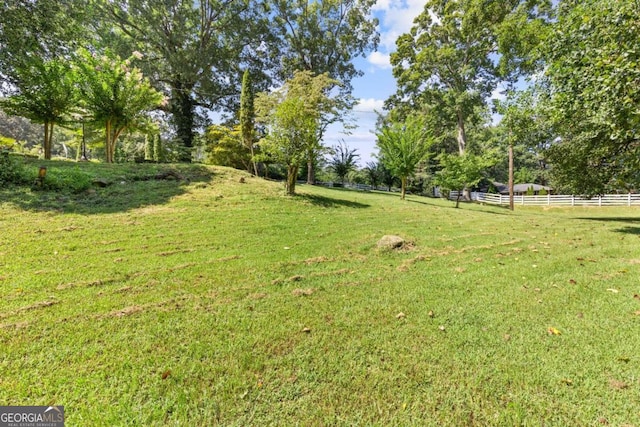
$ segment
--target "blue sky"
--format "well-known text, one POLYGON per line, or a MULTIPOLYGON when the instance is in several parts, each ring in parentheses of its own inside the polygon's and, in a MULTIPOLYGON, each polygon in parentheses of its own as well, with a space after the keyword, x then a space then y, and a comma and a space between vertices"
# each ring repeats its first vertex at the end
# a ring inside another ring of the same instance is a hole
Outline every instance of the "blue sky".
POLYGON ((380 43, 376 52, 372 52, 365 58, 356 58, 355 63, 357 68, 364 72, 363 76, 353 80, 354 91, 353 96, 360 100, 353 114, 356 123, 358 127, 352 130, 350 135, 342 134, 343 125, 335 125, 328 129, 324 139, 325 145, 330 146, 337 145, 342 139, 352 149, 356 149, 360 156, 359 163, 364 166, 368 162, 376 159, 372 156, 376 151, 374 134, 376 117, 375 110, 382 111, 383 102, 396 91, 396 86, 389 61, 389 54, 395 50, 395 41, 400 35, 409 31, 413 23, 414 18, 420 14, 424 8, 426 0, 378 0, 373 9, 374 16, 378 18, 379 22, 380 43))

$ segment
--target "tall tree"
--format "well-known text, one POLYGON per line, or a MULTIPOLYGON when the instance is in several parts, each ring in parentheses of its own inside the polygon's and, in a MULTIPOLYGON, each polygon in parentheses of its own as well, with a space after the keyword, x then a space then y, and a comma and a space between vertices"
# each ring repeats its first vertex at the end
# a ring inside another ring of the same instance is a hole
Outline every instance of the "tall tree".
POLYGON ((377 135, 377 145, 379 149, 379 156, 380 160, 401 182, 401 197, 404 201, 408 178, 414 174, 419 163, 428 157, 433 140, 428 134, 423 121, 415 116, 410 116, 405 123, 395 123, 391 125, 383 126, 377 135))
POLYGON ((239 115, 241 135, 245 147, 249 149, 251 156, 250 170, 252 167, 254 175, 258 175, 257 165, 255 159, 254 145, 256 140, 255 135, 255 122, 254 99, 253 87, 249 70, 245 70, 243 75, 240 99, 240 108, 239 115))
POLYGON ((100 8, 108 19, 102 33, 106 37, 112 37, 113 31, 109 24, 114 24, 127 42, 130 50, 138 48, 145 53, 146 60, 140 65, 151 77, 156 85, 169 92, 170 98, 169 108, 178 138, 186 149, 182 160, 190 161, 199 115, 199 111, 236 111, 240 89, 238 84, 243 68, 251 68, 256 70, 254 77, 260 77, 264 83, 270 57, 265 46, 272 42, 272 33, 267 26, 269 15, 262 1, 219 0, 194 1, 190 0, 99 0, 100 8))
POLYGON ((44 60, 36 57, 31 59, 28 63, 23 63, 14 70, 14 89, 18 93, 7 98, 0 100, 0 105, 6 112, 27 118, 36 123, 40 123, 44 125, 43 153, 46 160, 51 158, 53 133, 54 125, 61 123, 77 102, 76 79, 69 62, 63 59, 44 60))
POLYGON ((357 159, 360 156, 356 153, 357 149, 350 149, 347 144, 342 141, 342 142, 332 148, 333 154, 329 161, 329 166, 338 177, 344 186, 345 177, 351 172, 357 169, 357 159))
MULTIPOLYGON (((328 125, 343 120, 346 112, 354 106, 355 100, 351 97, 352 87, 351 81, 362 74, 353 63, 353 59, 363 55, 376 48, 379 37, 376 30, 377 20, 371 18, 371 8, 376 0, 321 0, 317 1, 299 0, 274 0, 275 17, 273 24, 281 42, 277 47, 282 59, 281 79, 291 78, 295 71, 308 71, 315 75, 326 73, 336 81, 336 87, 329 89, 337 89, 339 93, 335 98, 339 106, 335 114, 323 116, 317 132, 315 147, 321 147, 321 142, 328 125)), ((314 183, 314 166, 321 149, 308 149, 307 158, 307 183, 314 183)))
POLYGON ((602 1, 596 0, 566 0, 560 2, 558 20, 548 40, 544 56, 548 64, 542 80, 542 89, 548 98, 547 107, 550 112, 555 131, 559 137, 548 152, 555 182, 573 192, 590 195, 640 187, 640 137, 638 133, 640 126, 640 48, 638 42, 640 35, 640 4, 635 0, 602 1))
POLYGON ((152 87, 148 79, 144 78, 140 70, 130 65, 131 58, 123 61, 114 55, 102 55, 92 54, 85 50, 80 50, 79 55, 78 67, 82 76, 79 80, 82 104, 93 120, 105 126, 105 140, 106 162, 111 164, 115 159, 116 144, 121 132, 150 126, 150 120, 147 114, 150 110, 157 108, 164 101, 164 97, 152 87))
MULTIPOLYGON (((466 124, 478 106, 484 105, 500 79, 508 76, 511 80, 523 66, 531 60, 520 57, 526 53, 524 47, 534 43, 518 38, 518 32, 508 32, 518 23, 536 19, 538 14, 544 14, 550 2, 546 0, 508 0, 502 1, 462 0, 454 2, 446 0, 428 0, 423 11, 415 20, 410 33, 400 36, 397 41, 397 51, 390 56, 394 74, 398 84, 398 92, 387 101, 387 108, 398 108, 408 111, 427 108, 439 115, 443 125, 455 129, 459 154, 463 154, 467 146, 466 124)), ((531 37, 532 32, 526 32, 527 37, 531 37)))
POLYGON ((39 59, 43 62, 66 56, 75 51, 80 42, 87 34, 84 16, 87 10, 86 3, 75 0, 3 0, 0 4, 0 93, 11 93, 16 89, 15 85, 20 83, 23 70, 32 67, 34 59, 39 59))

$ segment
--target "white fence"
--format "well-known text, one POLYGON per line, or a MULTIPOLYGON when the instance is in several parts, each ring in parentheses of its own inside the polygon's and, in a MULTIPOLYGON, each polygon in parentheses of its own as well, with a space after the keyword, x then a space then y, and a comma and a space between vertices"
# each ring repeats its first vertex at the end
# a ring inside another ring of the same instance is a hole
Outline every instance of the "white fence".
MULTIPOLYGON (((613 194, 609 195, 596 196, 589 198, 572 195, 550 195, 514 196, 514 205, 527 206, 626 206, 640 206, 640 194, 613 194)), ((509 204, 509 195, 472 192, 471 195, 472 200, 490 204, 505 205, 509 204)), ((457 196, 457 192, 451 192, 450 198, 455 200, 457 196)))

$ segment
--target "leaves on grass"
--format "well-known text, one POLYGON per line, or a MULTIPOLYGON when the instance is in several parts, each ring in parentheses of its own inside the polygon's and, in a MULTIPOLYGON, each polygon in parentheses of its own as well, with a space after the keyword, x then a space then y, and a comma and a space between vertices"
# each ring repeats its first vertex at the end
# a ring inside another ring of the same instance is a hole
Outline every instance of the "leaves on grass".
POLYGON ((547 332, 550 335, 561 335, 561 331, 554 327, 548 327, 547 332))
POLYGON ((444 325, 440 325, 439 328, 439 330, 444 332, 445 330, 446 332, 446 329, 444 325))
POLYGON ((633 298, 639 300, 640 300, 640 295, 636 294, 634 294, 633 298))
POLYGON ((171 374, 171 370, 167 370, 163 372, 161 376, 162 380, 166 380, 171 374))
POLYGON ((562 381, 565 385, 569 386, 573 385, 573 381, 570 379, 562 379, 562 381))
POLYGON ((302 330, 303 333, 307 333, 307 334, 311 332, 311 329, 308 327, 304 327, 302 330))
POLYGON ((570 279, 569 282, 571 284, 575 284, 573 285, 577 284, 576 280, 572 279, 570 279))
POLYGON ((297 282, 303 280, 304 277, 300 275, 296 275, 289 277, 287 280, 287 282, 297 282))
POLYGON ((402 312, 401 312, 396 315, 396 318, 400 320, 406 318, 406 314, 402 312))
POLYGON ((428 315, 430 318, 434 318, 435 316, 434 312, 431 309, 428 313, 428 315))
POLYGON ((616 293, 620 292, 616 289, 612 288, 610 288, 606 289, 606 290, 612 293, 616 293))

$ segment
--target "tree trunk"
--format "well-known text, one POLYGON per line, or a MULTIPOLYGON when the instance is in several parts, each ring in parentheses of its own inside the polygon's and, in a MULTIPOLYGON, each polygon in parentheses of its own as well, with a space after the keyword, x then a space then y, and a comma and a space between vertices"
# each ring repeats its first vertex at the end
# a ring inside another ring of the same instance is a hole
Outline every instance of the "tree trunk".
POLYGON ((509 200, 509 206, 510 210, 514 211, 514 158, 513 145, 509 143, 508 152, 508 172, 509 176, 508 178, 509 200))
POLYGON ((52 143, 53 130, 54 122, 44 122, 44 132, 43 151, 44 157, 47 161, 51 159, 52 143))
POLYGON ((112 125, 110 120, 108 120, 105 125, 105 147, 106 163, 113 163, 113 155, 111 149, 111 129, 112 125))
POLYGON ((253 167, 253 172, 256 177, 258 176, 258 171, 257 164, 254 158, 255 155, 254 150, 253 144, 252 140, 249 144, 251 156, 251 163, 253 167))
POLYGON ((193 146, 194 134, 193 130, 195 122, 195 106, 191 96, 191 88, 181 83, 176 83, 172 89, 172 96, 171 111, 173 118, 172 120, 176 128, 176 135, 184 150, 180 155, 180 161, 187 162, 191 162, 191 154, 193 146))
POLYGON ((406 177, 402 177, 401 180, 401 199, 404 200, 405 200, 406 189, 407 179, 406 177))
POLYGON ((288 171, 286 185, 286 194, 289 195, 295 195, 295 188, 297 179, 298 171, 298 166, 290 165, 288 165, 288 171))
MULTIPOLYGON (((467 140, 465 128, 465 118, 461 110, 457 110, 457 139, 459 151, 459 155, 461 156, 465 154, 467 140)), ((466 185, 462 192, 465 200, 471 200, 470 190, 466 185)))
POLYGON ((315 156, 313 152, 310 152, 308 156, 307 163, 307 184, 312 185, 316 184, 315 183, 315 156))

